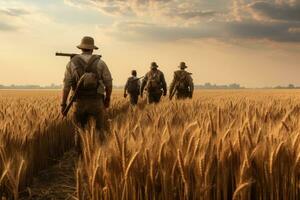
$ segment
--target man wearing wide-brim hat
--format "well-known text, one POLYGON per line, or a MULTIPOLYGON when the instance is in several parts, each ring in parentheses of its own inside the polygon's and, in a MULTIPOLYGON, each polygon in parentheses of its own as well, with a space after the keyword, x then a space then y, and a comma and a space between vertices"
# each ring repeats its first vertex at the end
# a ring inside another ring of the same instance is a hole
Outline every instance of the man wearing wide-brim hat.
POLYGON ((99 49, 94 43, 94 38, 86 36, 81 41, 81 43, 77 46, 82 52, 82 53, 73 57, 67 65, 64 78, 64 83, 61 107, 62 111, 65 109, 70 90, 74 92, 78 87, 78 91, 76 101, 74 105, 74 119, 77 125, 82 128, 85 128, 90 118, 96 119, 96 129, 103 132, 105 127, 104 118, 104 108, 109 107, 112 88, 112 79, 111 74, 106 64, 99 55, 94 55, 93 51, 99 49))
POLYGON ((169 98, 172 99, 174 95, 176 95, 176 99, 181 99, 192 98, 194 90, 194 86, 192 76, 191 78, 191 73, 190 73, 184 70, 187 68, 188 68, 185 62, 181 62, 179 66, 180 70, 175 71, 173 80, 170 86, 170 93, 169 98))
POLYGON ((143 92, 145 88, 146 89, 148 94, 148 103, 158 103, 160 100, 162 95, 166 96, 167 92, 167 85, 164 76, 163 72, 162 72, 157 68, 159 67, 156 62, 152 62, 150 68, 151 70, 147 73, 146 74, 142 82, 141 89, 141 96, 143 96, 143 92))

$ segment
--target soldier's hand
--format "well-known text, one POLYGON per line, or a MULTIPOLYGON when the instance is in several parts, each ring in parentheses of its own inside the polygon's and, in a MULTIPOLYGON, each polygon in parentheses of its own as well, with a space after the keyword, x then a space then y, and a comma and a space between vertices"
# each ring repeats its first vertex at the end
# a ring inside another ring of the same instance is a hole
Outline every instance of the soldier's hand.
POLYGON ((66 104, 61 104, 61 114, 64 115, 64 112, 66 108, 66 104))
POLYGON ((106 108, 108 108, 110 104, 110 97, 105 97, 104 102, 105 109, 106 108))
POLYGON ((127 96, 126 92, 125 94, 124 92, 124 98, 128 97, 127 96))

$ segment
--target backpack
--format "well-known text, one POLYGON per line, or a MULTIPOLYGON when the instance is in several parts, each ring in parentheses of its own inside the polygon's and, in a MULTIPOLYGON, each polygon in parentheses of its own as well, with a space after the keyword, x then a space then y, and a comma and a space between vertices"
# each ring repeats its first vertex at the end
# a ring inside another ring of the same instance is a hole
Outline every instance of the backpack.
POLYGON ((156 73, 150 72, 146 86, 147 90, 150 91, 154 91, 159 90, 161 89, 160 78, 159 73, 156 73))
POLYGON ((92 95, 96 95, 97 94, 97 90, 99 86, 99 82, 100 78, 97 71, 97 65, 100 58, 100 56, 94 55, 92 55, 92 56, 88 62, 87 64, 81 57, 77 56, 71 59, 75 66, 74 72, 75 70, 75 78, 76 88, 78 82, 82 76, 84 76, 82 82, 82 83, 79 87, 79 95, 86 96, 92 95))
POLYGON ((190 74, 187 72, 182 72, 178 74, 178 90, 183 91, 188 90, 189 84, 190 74))
POLYGON ((140 92, 140 88, 139 79, 135 77, 130 77, 127 82, 127 90, 129 94, 139 94, 140 92))

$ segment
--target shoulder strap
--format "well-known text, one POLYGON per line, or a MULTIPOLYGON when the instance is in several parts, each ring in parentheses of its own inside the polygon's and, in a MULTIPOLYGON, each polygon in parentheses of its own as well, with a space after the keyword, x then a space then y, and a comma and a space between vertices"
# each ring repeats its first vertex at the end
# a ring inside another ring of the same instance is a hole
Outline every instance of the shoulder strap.
POLYGON ((76 82, 78 82, 80 78, 84 73, 84 68, 86 64, 84 60, 78 55, 74 56, 71 60, 71 61, 74 65, 75 67, 74 74, 76 82))
POLYGON ((78 81, 83 74, 87 72, 91 72, 95 73, 98 79, 99 79, 97 71, 97 65, 95 65, 93 64, 101 58, 101 56, 97 55, 92 55, 87 64, 79 55, 76 56, 74 56, 71 61, 72 61, 75 66, 74 74, 76 82, 78 82, 78 81))
POLYGON ((86 65, 85 72, 93 72, 95 73, 96 71, 97 63, 95 64, 96 61, 99 61, 100 57, 101 56, 96 55, 92 55, 92 57, 91 57, 86 65))

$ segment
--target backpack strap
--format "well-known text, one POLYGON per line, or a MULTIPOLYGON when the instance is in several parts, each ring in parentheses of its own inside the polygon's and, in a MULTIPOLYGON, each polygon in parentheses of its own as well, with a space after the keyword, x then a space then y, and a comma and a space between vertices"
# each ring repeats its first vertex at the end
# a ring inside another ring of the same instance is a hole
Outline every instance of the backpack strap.
POLYGON ((86 63, 79 55, 75 56, 71 59, 71 61, 74 65, 75 66, 74 70, 75 82, 77 83, 82 75, 84 74, 84 70, 86 63))
POLYGON ((93 67, 97 65, 94 65, 96 61, 97 61, 102 57, 97 55, 92 55, 87 64, 86 65, 85 72, 91 72, 95 73, 96 71, 96 67, 93 67))
POLYGON ((97 69, 94 64, 97 61, 102 57, 98 55, 92 55, 87 64, 79 55, 76 56, 74 56, 71 61, 74 63, 75 67, 74 73, 75 77, 75 82, 79 82, 78 81, 83 74, 87 72, 92 72, 96 74, 98 79, 99 77, 97 71, 97 69))

